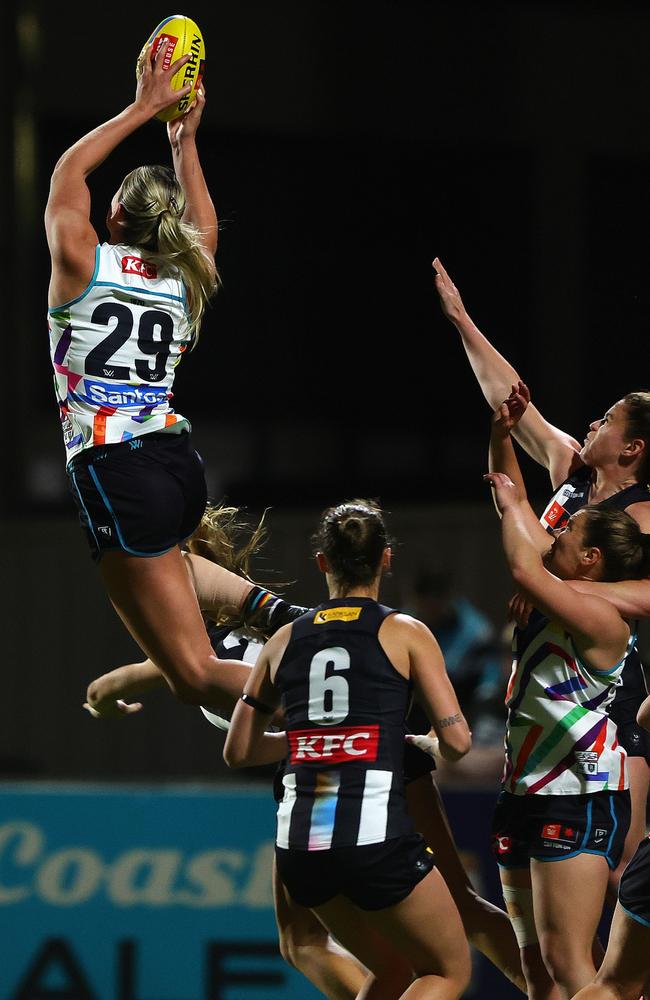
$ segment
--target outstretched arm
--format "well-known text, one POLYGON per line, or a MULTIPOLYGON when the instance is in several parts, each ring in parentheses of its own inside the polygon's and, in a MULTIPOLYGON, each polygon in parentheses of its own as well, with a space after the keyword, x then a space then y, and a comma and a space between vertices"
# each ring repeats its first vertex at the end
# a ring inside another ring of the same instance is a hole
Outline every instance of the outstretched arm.
POLYGON ((272 683, 272 674, 282 658, 291 634, 291 625, 286 625, 267 642, 249 676, 242 697, 235 706, 223 753, 224 760, 230 768, 262 765, 283 760, 290 753, 286 733, 266 734, 265 729, 279 704, 280 698, 278 689, 272 683))
MULTIPOLYGON (((496 409, 492 417, 489 452, 489 471, 503 474, 513 483, 516 493, 523 501, 527 501, 526 487, 512 441, 512 435, 523 418, 530 404, 530 394, 527 386, 520 379, 517 384, 513 384, 510 394, 496 409)), ((535 543, 540 553, 547 551, 550 543, 549 536, 538 520, 528 502, 522 505, 522 515, 527 519, 527 529, 530 537, 535 543)), ((496 512, 501 515, 500 509, 494 493, 496 512)))
POLYGON ((141 662, 120 666, 95 679, 88 686, 84 706, 95 718, 117 718, 139 711, 143 705, 138 701, 132 703, 131 699, 155 689, 167 687, 164 676, 150 659, 141 662))
POLYGON ((607 583, 583 580, 568 581, 568 585, 576 592, 587 595, 599 596, 608 601, 616 608, 622 616, 632 619, 645 618, 650 618, 650 580, 642 579, 607 583))
MULTIPOLYGON (((457 289, 438 257, 432 264, 435 272, 435 285, 439 295, 443 313, 457 329, 469 361, 480 387, 490 407, 494 411, 508 395, 512 385, 520 382, 520 376, 510 363, 501 355, 480 331, 467 312, 457 289)), ((532 404, 515 430, 515 437, 527 453, 537 462, 548 469, 554 488, 564 481, 581 462, 578 456, 580 445, 574 438, 548 422, 532 404)))
POLYGON ((218 234, 218 222, 215 208, 207 186, 200 161, 196 144, 196 133, 205 105, 205 89, 203 83, 197 92, 195 100, 185 114, 167 125, 169 139, 171 147, 175 173, 185 195, 186 203, 183 221, 190 223, 201 233, 203 248, 207 256, 212 260, 216 251, 218 234))
POLYGON ((514 581, 536 607, 549 618, 565 626, 572 634, 581 651, 596 670, 607 670, 622 655, 630 632, 620 615, 613 606, 601 598, 578 594, 564 581, 555 576, 545 568, 538 548, 530 532, 532 511, 526 499, 521 497, 512 481, 502 473, 489 473, 484 477, 495 490, 496 502, 502 514, 502 536, 505 555, 514 581))
POLYGON ((92 274, 97 235, 90 221, 90 195, 86 179, 123 140, 159 112, 189 92, 190 84, 176 92, 171 86, 171 78, 190 59, 189 55, 177 60, 165 71, 163 65, 166 43, 162 44, 157 54, 155 64, 151 63, 151 48, 143 62, 143 71, 138 82, 135 100, 119 114, 82 137, 61 156, 53 171, 45 214, 45 227, 52 260, 52 281, 50 300, 52 304, 59 304, 59 287, 65 288, 66 281, 87 283, 92 274))

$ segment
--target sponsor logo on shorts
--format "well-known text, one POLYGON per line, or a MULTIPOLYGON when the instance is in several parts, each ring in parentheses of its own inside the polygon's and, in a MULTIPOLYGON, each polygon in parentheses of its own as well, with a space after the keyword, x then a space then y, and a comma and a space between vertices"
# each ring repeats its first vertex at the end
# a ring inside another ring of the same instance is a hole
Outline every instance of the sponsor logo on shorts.
POLYGON ((157 278, 157 270, 156 265, 137 256, 127 255, 122 258, 121 264, 123 273, 131 274, 135 274, 148 279, 153 279, 157 278))
POLYGON ((314 624, 325 624, 332 621, 351 621, 358 620, 362 611, 362 607, 342 607, 326 609, 318 611, 314 618, 314 624))
POLYGON ((573 826, 566 826, 556 823, 552 823, 543 825, 541 837, 546 841, 562 841, 568 843, 576 843, 578 838, 578 832, 573 826))
POLYGON ((341 727, 325 729, 292 731, 288 733, 290 748, 290 759, 292 764, 312 762, 342 763, 356 760, 375 761, 377 757, 379 738, 379 724, 374 724, 366 727, 341 727))
POLYGON ((493 846, 496 853, 500 855, 504 855, 510 853, 513 847, 512 837, 505 835, 494 835, 493 840, 493 846))
POLYGON ((110 526, 98 526, 97 531, 107 537, 111 537, 112 533, 112 530, 110 526))
POLYGON ((81 395, 82 399, 94 406, 127 407, 154 407, 166 403, 169 394, 167 388, 163 386, 154 386, 147 384, 134 385, 117 383, 109 384, 85 378, 84 383, 86 395, 81 395))
POLYGON ((605 839, 609 837, 609 830, 604 828, 596 828, 594 832, 594 843, 598 844, 602 843, 605 839))

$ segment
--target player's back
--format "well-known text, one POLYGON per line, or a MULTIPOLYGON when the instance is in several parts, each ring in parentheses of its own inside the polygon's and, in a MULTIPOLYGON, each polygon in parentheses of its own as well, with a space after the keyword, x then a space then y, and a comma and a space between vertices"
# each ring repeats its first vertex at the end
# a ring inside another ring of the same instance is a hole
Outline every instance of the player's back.
POLYGON ((393 611, 366 597, 329 600, 292 623, 292 635, 274 678, 280 690, 290 748, 283 781, 285 794, 278 811, 278 846, 301 850, 318 850, 378 843, 413 831, 406 809, 403 784, 404 732, 411 691, 411 683, 394 668, 377 638, 383 621, 393 611))

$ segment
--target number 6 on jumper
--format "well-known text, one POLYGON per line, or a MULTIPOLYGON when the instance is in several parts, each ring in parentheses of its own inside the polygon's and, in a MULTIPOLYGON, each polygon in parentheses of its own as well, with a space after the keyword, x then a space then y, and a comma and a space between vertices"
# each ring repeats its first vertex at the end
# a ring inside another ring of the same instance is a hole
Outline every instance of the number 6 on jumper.
POLYGON ((319 651, 311 661, 309 675, 309 696, 308 717, 310 721, 319 725, 337 725, 344 721, 349 711, 349 686, 347 680, 342 676, 331 673, 327 675, 328 667, 335 671, 349 670, 350 666, 350 657, 348 651, 342 647, 331 647, 319 651))

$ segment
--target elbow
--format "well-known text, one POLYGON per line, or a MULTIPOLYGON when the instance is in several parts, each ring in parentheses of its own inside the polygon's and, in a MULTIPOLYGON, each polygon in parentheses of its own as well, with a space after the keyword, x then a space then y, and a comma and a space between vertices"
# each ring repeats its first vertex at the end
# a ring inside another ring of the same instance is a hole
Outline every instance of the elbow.
POLYGON ((209 705, 214 696, 214 689, 206 672, 197 671, 173 678, 167 678, 170 688, 177 699, 185 704, 194 706, 209 705))
POLYGON ((238 769, 244 767, 248 761, 233 747, 226 742, 223 752, 223 760, 230 769, 238 769))
POLYGON ((102 699, 101 698, 100 680, 99 678, 89 683, 86 693, 86 701, 91 705, 95 704, 102 699))
POLYGON ((459 760, 467 754, 471 748, 472 741, 470 732, 466 725, 463 732, 455 733, 453 738, 449 737, 440 738, 440 748, 442 756, 448 761, 455 762, 459 760))
POLYGON ((510 570, 513 580, 520 590, 528 591, 532 582, 533 576, 529 566, 515 561, 510 567, 510 570))

